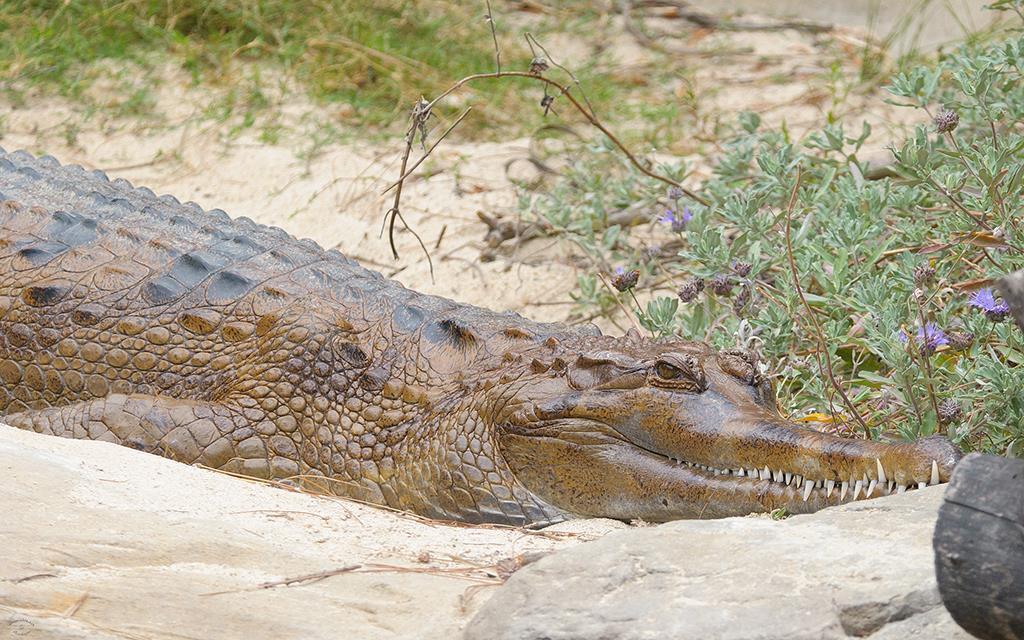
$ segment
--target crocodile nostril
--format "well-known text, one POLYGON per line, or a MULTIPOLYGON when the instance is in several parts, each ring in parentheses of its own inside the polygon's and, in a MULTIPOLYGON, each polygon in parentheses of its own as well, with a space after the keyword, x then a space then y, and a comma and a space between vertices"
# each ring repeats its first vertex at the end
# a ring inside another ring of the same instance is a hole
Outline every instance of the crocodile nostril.
POLYGON ((758 358, 753 352, 738 349, 720 352, 718 359, 722 370, 728 374, 743 381, 750 386, 757 386, 761 384, 762 378, 758 369, 758 358))

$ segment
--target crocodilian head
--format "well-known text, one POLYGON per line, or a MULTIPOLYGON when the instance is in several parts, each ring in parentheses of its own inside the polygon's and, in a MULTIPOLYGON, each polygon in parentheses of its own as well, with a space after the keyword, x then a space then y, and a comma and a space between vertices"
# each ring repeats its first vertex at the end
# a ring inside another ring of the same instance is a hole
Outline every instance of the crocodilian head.
POLYGON ((702 343, 645 340, 634 334, 625 338, 590 338, 584 350, 553 349, 550 358, 533 358, 530 373, 521 377, 497 424, 499 449, 519 483, 546 502, 575 515, 654 521, 733 516, 784 508, 791 513, 811 512, 825 507, 947 481, 962 453, 943 437, 930 437, 913 442, 889 443, 841 438, 791 424, 780 417, 772 390, 751 354, 740 351, 715 352, 702 343))

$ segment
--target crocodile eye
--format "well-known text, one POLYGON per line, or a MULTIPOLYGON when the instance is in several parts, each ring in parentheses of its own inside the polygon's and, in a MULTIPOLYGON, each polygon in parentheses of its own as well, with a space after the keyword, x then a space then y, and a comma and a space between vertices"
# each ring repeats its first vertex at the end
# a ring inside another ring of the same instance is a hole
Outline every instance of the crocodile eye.
POLYGON ((685 373, 679 368, 666 362, 661 361, 656 364, 655 369, 656 374, 661 378, 667 380, 673 380, 682 377, 685 373))
POLYGON ((676 389, 681 389, 699 393, 707 389, 707 384, 701 364, 691 355, 671 354, 660 359, 654 364, 651 383, 657 386, 676 389))

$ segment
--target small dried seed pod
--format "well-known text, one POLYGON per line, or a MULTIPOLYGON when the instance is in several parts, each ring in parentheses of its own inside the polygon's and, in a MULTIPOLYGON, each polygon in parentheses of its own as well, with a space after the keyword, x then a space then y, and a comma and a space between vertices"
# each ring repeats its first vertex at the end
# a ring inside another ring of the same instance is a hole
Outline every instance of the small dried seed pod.
POLYGON ((685 303, 691 302, 697 298, 704 288, 704 280, 697 278, 691 278, 678 288, 677 294, 681 301, 685 303))
POLYGON ((959 123, 959 116, 954 110, 943 110, 933 118, 933 122, 936 126, 936 130, 940 133, 946 133, 951 132, 956 129, 959 123))
POLYGON ((752 271, 752 266, 750 263, 741 261, 733 261, 732 267, 736 274, 741 277, 745 277, 749 276, 752 271))
POLYGON ((726 274, 718 274, 712 278, 709 284, 710 289, 715 295, 724 296, 729 296, 734 285, 731 278, 726 274))
POLYGON ((639 276, 639 270, 633 269, 635 270, 626 271, 616 274, 612 280, 612 284, 614 288, 621 292, 624 292, 634 288, 638 282, 639 276))
POLYGON ((948 398, 939 403, 938 410, 938 418, 940 423, 947 424, 957 422, 963 417, 963 411, 959 402, 952 398, 948 398))
POLYGON ((932 267, 926 264, 916 266, 913 272, 913 278, 914 282, 917 287, 923 287, 933 282, 937 271, 932 267))
POLYGON ((971 332, 953 332, 948 335, 948 345, 952 351, 962 351, 968 349, 974 343, 975 335, 971 332))
POLYGON ((738 316, 742 316, 751 298, 750 287, 744 284, 733 301, 733 312, 738 316))

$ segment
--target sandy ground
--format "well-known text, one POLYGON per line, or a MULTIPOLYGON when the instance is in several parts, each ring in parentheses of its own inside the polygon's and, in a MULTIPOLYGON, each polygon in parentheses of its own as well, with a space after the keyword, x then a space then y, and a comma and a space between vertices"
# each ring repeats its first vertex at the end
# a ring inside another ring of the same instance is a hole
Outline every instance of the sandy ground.
MULTIPOLYGON (((65 100, 41 95, 30 97, 24 109, 0 101, 1 144, 9 150, 20 148, 53 155, 61 161, 100 169, 157 191, 283 228, 299 237, 311 237, 397 279, 410 288, 500 310, 514 310, 540 320, 565 320, 573 309, 570 297, 581 262, 571 260, 571 245, 550 240, 534 241, 489 263, 479 260, 487 227, 478 220, 478 211, 500 216, 517 216, 515 188, 506 175, 506 164, 527 155, 527 138, 490 143, 445 141, 423 167, 427 177, 410 180, 403 196, 403 213, 431 250, 435 269, 434 279, 411 233, 398 234, 399 261, 392 260, 386 239, 380 238, 381 220, 391 201, 380 192, 397 177, 402 140, 328 145, 312 157, 302 157, 316 134, 309 122, 331 120, 330 110, 307 103, 298 91, 279 100, 286 132, 275 145, 259 141, 254 132, 228 135, 238 121, 212 122, 199 117, 211 96, 190 86, 185 75, 168 68, 154 97, 160 124, 112 119, 100 112, 87 113, 65 100)), ((741 110, 757 111, 768 124, 785 123, 796 137, 819 122, 829 109, 847 117, 858 132, 862 118, 881 131, 873 153, 884 155, 880 146, 910 113, 885 104, 879 91, 846 95, 840 109, 822 77, 839 54, 848 53, 846 74, 854 74, 851 60, 863 43, 856 31, 840 30, 825 36, 790 30, 748 33, 681 30, 679 21, 648 20, 645 27, 662 34, 658 47, 704 52, 683 58, 690 74, 665 86, 665 100, 679 100, 688 90, 697 93, 701 120, 730 119, 741 110)), ((601 54, 613 74, 640 73, 656 54, 631 36, 618 18, 592 43, 570 36, 549 35, 549 43, 569 67, 601 54)), ((695 170, 689 181, 696 183, 707 173, 710 158, 695 155, 688 158, 695 170)), ((116 101, 117 85, 93 87, 93 95, 116 101)), ((599 319, 603 329, 617 330, 599 319)))

